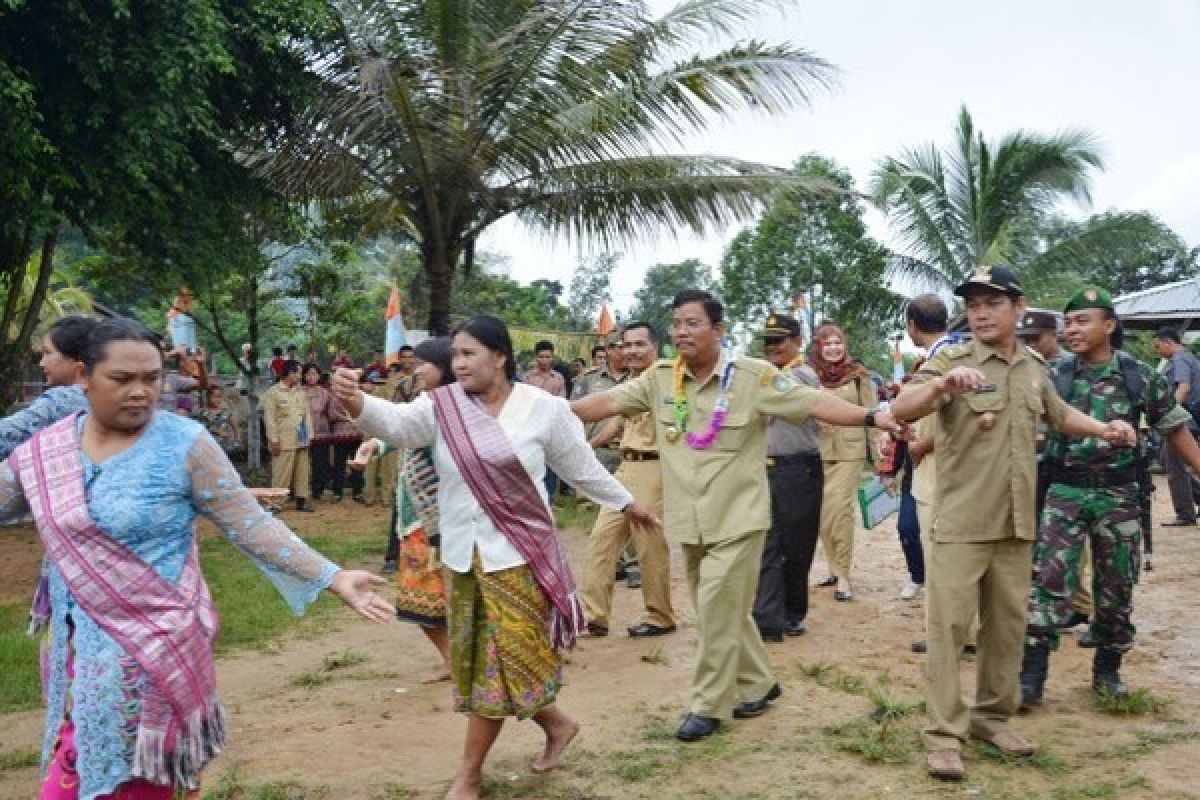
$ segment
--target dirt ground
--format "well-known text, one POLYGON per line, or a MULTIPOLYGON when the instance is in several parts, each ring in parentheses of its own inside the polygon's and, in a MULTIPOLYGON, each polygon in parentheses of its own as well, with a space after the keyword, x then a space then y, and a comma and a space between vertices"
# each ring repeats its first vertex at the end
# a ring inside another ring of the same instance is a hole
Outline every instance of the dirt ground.
MULTIPOLYGON (((570 658, 560 706, 584 725, 562 769, 548 776, 533 776, 528 764, 540 750, 539 730, 531 722, 507 725, 487 765, 486 796, 533 798, 724 798, 1041 797, 1053 798, 1200 797, 1191 767, 1200 757, 1200 593, 1200 529, 1158 529, 1153 572, 1145 573, 1135 599, 1138 645, 1126 661, 1125 680, 1167 702, 1159 712, 1119 718, 1096 709, 1087 691, 1091 655, 1068 638, 1055 656, 1044 709, 1015 720, 1014 728, 1038 741, 1042 753, 1031 762, 1017 762, 979 748, 968 751, 968 780, 955 786, 928 779, 916 735, 922 714, 901 712, 876 755, 894 763, 870 761, 861 742, 880 741, 867 689, 882 680, 896 707, 920 703, 922 659, 908 647, 923 624, 921 599, 908 603, 897 598, 905 576, 893 518, 872 532, 860 532, 856 547, 857 600, 836 604, 828 590, 814 588, 808 635, 768 646, 785 694, 772 711, 759 719, 732 723, 719 735, 700 744, 679 744, 671 736, 686 703, 696 637, 693 615, 677 568, 673 575, 680 630, 659 640, 635 641, 622 634, 639 609, 640 593, 617 585, 610 638, 583 640, 570 658)), ((267 652, 244 652, 218 662, 220 685, 232 719, 231 746, 207 773, 205 790, 222 798, 361 798, 375 800, 440 797, 456 769, 465 722, 449 710, 449 687, 419 682, 435 664, 434 652, 416 628, 399 623, 376 627, 347 617, 339 627, 316 638, 292 638, 267 652), (340 656, 345 666, 331 669, 325 659, 340 656)), ((0 535, 0 601, 26 596, 39 554, 30 532, 9 530, 0 535)), ((347 505, 309 515, 284 515, 303 532, 338 526, 378 525, 382 511, 347 505)), ((37 747, 43 720, 36 711, 0 717, 0 754, 37 747)), ((0 798, 29 798, 35 793, 36 768, 0 768, 0 798)), ((587 542, 583 530, 564 532, 573 563, 579 565, 587 542)), ((1156 505, 1156 520, 1167 516, 1164 485, 1156 505)), ((972 686, 973 664, 964 661, 964 687, 972 686)), ((826 574, 820 553, 812 578, 826 574)))

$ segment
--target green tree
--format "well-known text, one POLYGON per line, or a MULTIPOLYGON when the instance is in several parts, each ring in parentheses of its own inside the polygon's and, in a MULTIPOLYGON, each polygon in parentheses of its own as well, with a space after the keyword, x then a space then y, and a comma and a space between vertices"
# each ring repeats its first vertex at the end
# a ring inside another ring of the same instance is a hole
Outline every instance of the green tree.
POLYGON ((1122 245, 1145 234, 1144 220, 1118 215, 1077 235, 1049 241, 1043 237, 1053 207, 1065 199, 1088 201, 1092 175, 1104 165, 1094 136, 1086 131, 1068 130, 1049 136, 1019 130, 991 143, 975 126, 965 106, 960 113, 953 145, 944 152, 931 142, 884 160, 873 174, 870 191, 900 236, 904 250, 896 263, 897 271, 934 289, 954 286, 981 263, 1008 262, 1027 275, 1050 275, 1070 269, 1084 270, 1087 254, 1122 245))
MULTIPOLYGON (((0 330, 18 330, 15 338, 0 341, 0 393, 10 393, 10 372, 20 368, 50 283, 58 233, 67 223, 83 231, 91 243, 123 256, 139 250, 162 254, 187 238, 188 222, 210 220, 236 207, 235 198, 216 191, 211 177, 238 173, 238 180, 220 184, 237 188, 253 182, 247 168, 235 158, 234 150, 277 135, 307 84, 303 63, 322 51, 320 39, 331 31, 324 0, 163 0, 153 3, 6 0, 0 8, 0 242, 0 330), (15 287, 24 287, 32 265, 38 269, 23 321, 16 319, 15 287)), ((160 259, 155 266, 169 271, 179 264, 160 259)))
POLYGON ((799 160, 793 169, 797 174, 825 179, 843 191, 838 193, 806 197, 781 196, 773 200, 755 227, 739 232, 726 251, 721 266, 721 289, 731 319, 755 331, 771 310, 788 310, 799 293, 819 287, 814 296, 814 319, 832 321, 845 328, 858 354, 886 350, 886 336, 895 326, 902 299, 885 287, 890 252, 867 234, 863 218, 863 208, 850 175, 825 157, 810 155, 799 160))
POLYGON ((593 258, 581 259, 575 268, 568 292, 568 306, 565 314, 569 328, 576 331, 590 332, 595 330, 602 305, 610 300, 611 273, 622 257, 618 254, 604 254, 593 258))
POLYGON ((656 329, 662 341, 667 341, 671 322, 671 303, 675 294, 683 289, 692 288, 707 290, 715 290, 711 267, 697 259, 688 259, 678 263, 654 265, 648 269, 642 285, 634 294, 634 303, 629 314, 629 321, 649 322, 656 329))
POLYGON ((374 229, 404 233, 419 247, 430 300, 429 330, 440 334, 448 329, 456 269, 471 273, 476 240, 492 224, 513 213, 532 227, 613 246, 658 227, 698 231, 748 217, 768 193, 783 186, 814 188, 785 171, 720 156, 663 154, 663 147, 745 108, 771 114, 807 103, 812 92, 830 82, 832 66, 800 48, 750 41, 699 54, 717 36, 731 35, 764 5, 760 0, 686 0, 655 20, 643 0, 473 0, 428 0, 418 3, 350 0, 339 4, 344 36, 338 56, 322 63, 323 94, 282 147, 263 156, 264 169, 291 190, 323 199, 328 205, 374 229))

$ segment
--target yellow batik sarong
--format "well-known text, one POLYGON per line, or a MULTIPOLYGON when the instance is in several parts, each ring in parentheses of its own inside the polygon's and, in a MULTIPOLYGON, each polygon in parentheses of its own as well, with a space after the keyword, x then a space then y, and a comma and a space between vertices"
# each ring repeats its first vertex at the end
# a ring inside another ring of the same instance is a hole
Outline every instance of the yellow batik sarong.
POLYGON ((549 603, 526 565, 488 573, 484 572, 477 553, 470 574, 453 573, 448 613, 452 678, 456 710, 492 718, 515 716, 524 720, 554 702, 562 680, 562 658, 551 646, 547 630, 549 603))

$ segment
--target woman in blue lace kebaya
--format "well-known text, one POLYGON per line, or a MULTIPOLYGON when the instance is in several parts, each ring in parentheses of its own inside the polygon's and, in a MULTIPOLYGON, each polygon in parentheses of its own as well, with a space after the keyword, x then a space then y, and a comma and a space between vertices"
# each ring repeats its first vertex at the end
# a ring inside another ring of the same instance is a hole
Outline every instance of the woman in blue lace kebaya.
POLYGON ((195 421, 156 410, 163 365, 153 336, 130 320, 105 320, 92 329, 82 360, 89 410, 45 428, 0 465, 0 523, 32 512, 47 553, 46 603, 35 603, 34 622, 49 622, 49 656, 44 680, 47 706, 41 797, 45 800, 95 800, 114 797, 169 799, 173 792, 197 789, 201 769, 224 744, 225 721, 213 683, 212 644, 216 631, 215 613, 196 561, 195 525, 198 514, 209 518, 232 544, 251 558, 298 614, 324 589, 332 591, 363 616, 378 621, 392 619, 392 607, 372 590, 384 581, 365 572, 343 570, 314 551, 254 501, 216 442, 195 421))

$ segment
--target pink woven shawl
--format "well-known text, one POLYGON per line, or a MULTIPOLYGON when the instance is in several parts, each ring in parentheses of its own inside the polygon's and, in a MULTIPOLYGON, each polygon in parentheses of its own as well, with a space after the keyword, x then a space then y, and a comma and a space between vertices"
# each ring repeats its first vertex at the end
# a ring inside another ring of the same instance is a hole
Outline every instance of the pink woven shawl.
POLYGON ((456 383, 430 391, 439 429, 462 476, 491 522, 513 545, 525 560, 550 604, 549 634, 553 646, 559 650, 570 650, 586 621, 570 569, 562 552, 550 512, 500 424, 456 383))
POLYGON ((140 692, 140 715, 131 775, 155 783, 196 789, 201 768, 225 745, 225 716, 216 693, 212 645, 217 629, 217 618, 207 586, 202 577, 194 543, 177 585, 172 585, 132 551, 95 526, 87 507, 75 415, 44 429, 13 452, 8 461, 22 486, 50 562, 58 569, 77 603, 140 667, 146 677, 140 692))

